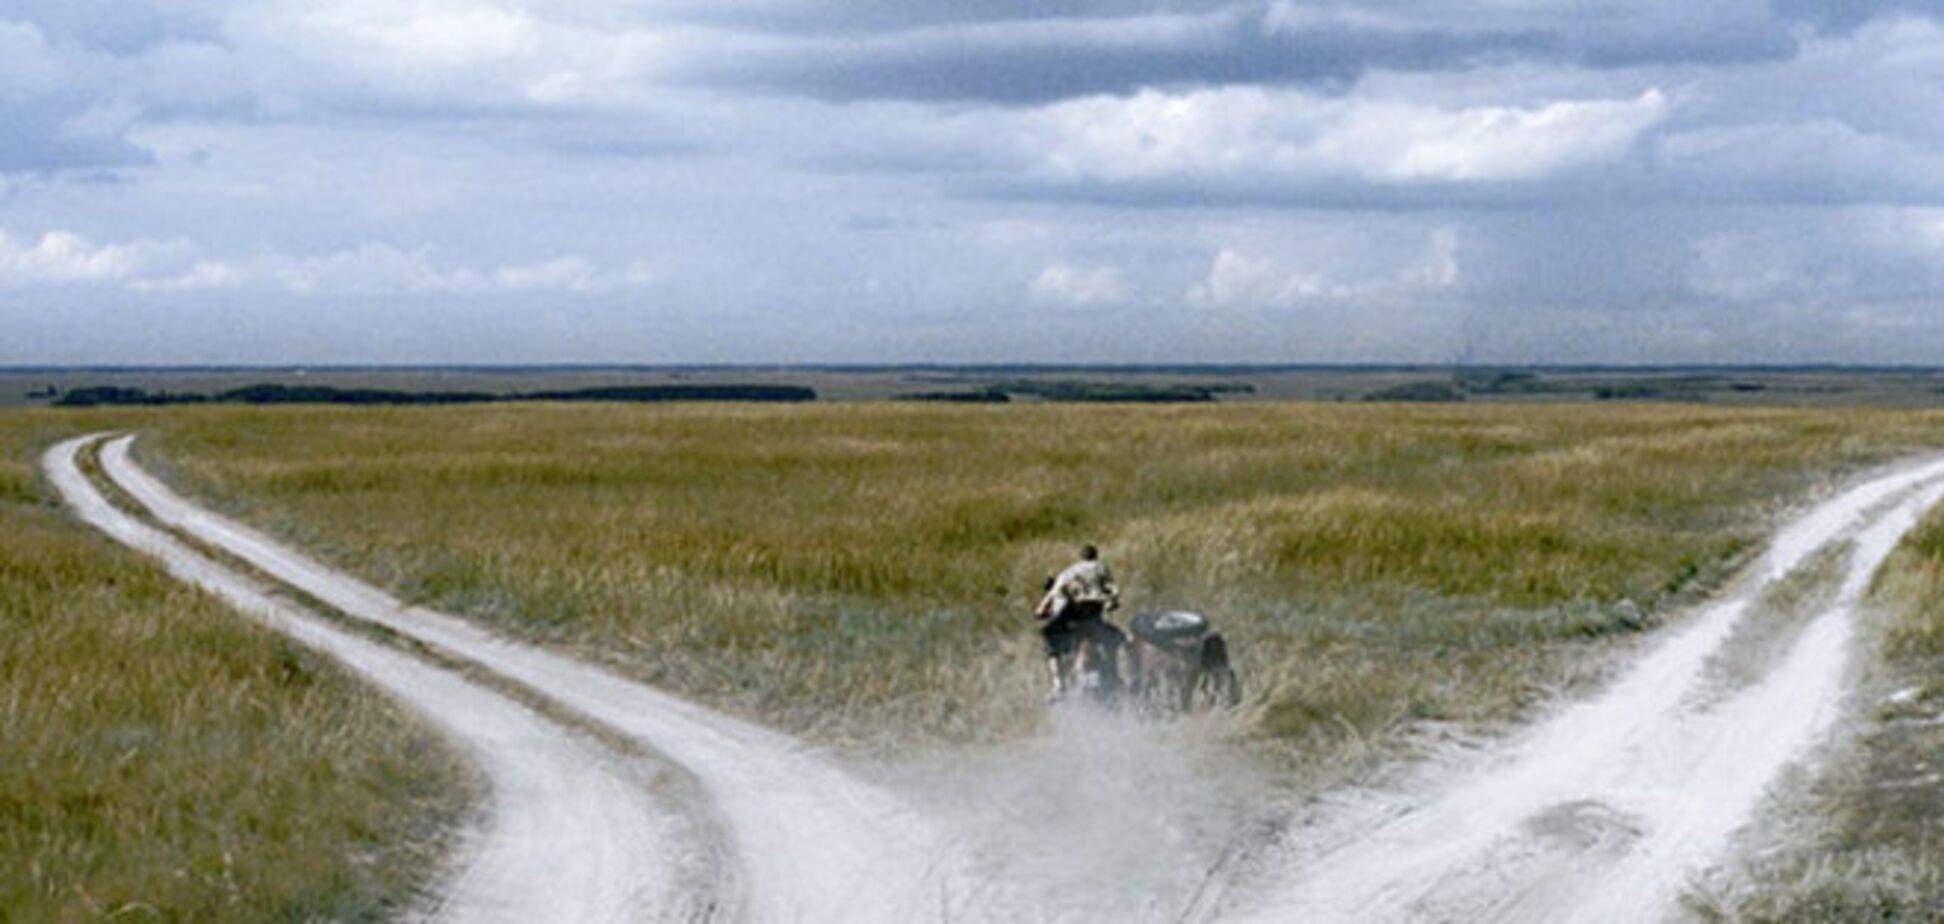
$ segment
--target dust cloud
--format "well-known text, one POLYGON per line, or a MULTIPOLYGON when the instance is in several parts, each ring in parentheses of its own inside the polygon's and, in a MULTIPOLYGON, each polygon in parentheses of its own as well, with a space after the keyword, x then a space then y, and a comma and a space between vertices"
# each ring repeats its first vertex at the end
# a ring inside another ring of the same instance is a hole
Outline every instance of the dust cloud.
POLYGON ((953 897, 954 919, 1057 923, 1113 920, 1130 924, 1200 920, 1211 911, 1235 859, 1266 840, 1265 808, 1274 802, 1267 771, 1220 738, 1214 723, 1194 719, 1147 721, 1128 714, 1077 704, 1054 708, 1041 735, 996 749, 938 755, 899 768, 895 785, 932 816, 942 831, 971 851, 982 892, 953 897))

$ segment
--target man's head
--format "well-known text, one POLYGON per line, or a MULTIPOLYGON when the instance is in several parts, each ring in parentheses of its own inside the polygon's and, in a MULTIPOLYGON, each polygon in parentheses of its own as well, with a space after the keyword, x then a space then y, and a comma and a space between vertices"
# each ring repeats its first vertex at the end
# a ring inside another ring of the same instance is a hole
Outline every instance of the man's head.
POLYGON ((1093 561, 1098 559, 1098 549, 1092 544, 1086 544, 1081 547, 1079 554, 1082 560, 1089 561, 1093 561))

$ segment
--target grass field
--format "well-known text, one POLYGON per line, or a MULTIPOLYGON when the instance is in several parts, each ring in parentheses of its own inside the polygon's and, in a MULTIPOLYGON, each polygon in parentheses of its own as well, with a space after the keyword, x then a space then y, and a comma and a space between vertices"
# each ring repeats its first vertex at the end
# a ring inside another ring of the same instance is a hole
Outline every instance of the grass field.
POLYGON ((1122 578, 1131 609, 1185 606, 1209 613, 1233 639, 1251 691, 1227 729, 1323 774, 1387 752, 1421 722, 1493 723, 1598 668, 1600 654, 1722 578, 1770 527, 1779 508, 1837 473, 1944 442, 1944 413, 1591 406, 1427 407, 1260 404, 1170 408, 855 406, 476 407, 432 410, 176 410, 149 416, 146 458, 191 491, 417 598, 479 616, 514 634, 576 648, 654 682, 836 745, 874 750, 1015 736, 1039 721, 1040 678, 1028 610, 1042 576, 1064 565, 1079 541, 1097 541, 1122 578))
MULTIPOLYGON (((801 407, 180 408, 81 414, 31 411, 0 417, 0 656, 7 758, 0 765, 0 905, 20 920, 74 920, 151 911, 168 920, 359 918, 408 903, 442 825, 461 807, 452 756, 334 669, 253 628, 66 519, 31 470, 37 452, 60 436, 110 425, 147 432, 140 453, 178 486, 411 596, 480 617, 513 634, 577 650, 669 688, 852 751, 890 753, 1023 735, 1045 715, 1029 608, 1042 576, 1064 565, 1080 541, 1098 541, 1121 576, 1131 610, 1184 606, 1208 612, 1232 639, 1249 687, 1244 707, 1209 726, 1280 761, 1297 785, 1335 782, 1399 753, 1426 722, 1489 727, 1589 675, 1684 601, 1716 587, 1772 527, 1785 506, 1857 467, 1944 445, 1944 413, 1591 406, 1428 407, 1262 404, 1190 407, 840 405, 801 407)), ((1803 810, 1806 848, 1777 861, 1715 910, 1754 921, 1925 908, 1939 895, 1936 814, 1907 810, 1944 801, 1944 784, 1918 770, 1935 750, 1944 603, 1944 519, 1933 518, 1898 556, 1878 592, 1901 616, 1880 626, 1885 688, 1922 691, 1883 710, 1803 810)), ((1769 604, 1786 620, 1822 592, 1808 579, 1769 604)))
POLYGON ((97 419, 26 412, 0 416, 0 921, 67 922, 96 920, 247 921, 362 920, 390 916, 410 905, 437 865, 442 839, 469 796, 456 756, 389 704, 317 658, 251 625, 67 517, 34 472, 40 450, 97 419))

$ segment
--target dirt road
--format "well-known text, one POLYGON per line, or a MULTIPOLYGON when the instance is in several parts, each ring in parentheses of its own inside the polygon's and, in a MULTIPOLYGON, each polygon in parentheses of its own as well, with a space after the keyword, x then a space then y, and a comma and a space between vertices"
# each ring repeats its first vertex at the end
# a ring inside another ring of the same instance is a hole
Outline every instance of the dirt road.
MULTIPOLYGON (((131 462, 127 436, 107 441, 100 454, 103 473, 158 520, 355 619, 390 630, 518 687, 582 721, 633 742, 694 782, 705 805, 685 808, 705 821, 688 827, 719 831, 710 866, 733 868, 707 902, 715 919, 790 922, 904 922, 963 918, 965 881, 952 851, 924 820, 891 794, 844 772, 797 741, 673 697, 590 664, 498 637, 450 615, 404 604, 383 591, 319 564, 255 531, 186 502, 131 462)), ((61 489, 90 521, 174 566, 193 554, 109 508, 73 469, 76 440, 49 457, 50 473, 59 469, 61 489)), ((658 889, 691 862, 696 850, 646 850, 640 875, 620 869, 603 886, 635 893, 658 889)), ((577 846, 552 852, 555 865, 584 863, 585 852, 577 846)), ((561 829, 539 843, 574 844, 587 833, 561 829)), ((644 901, 634 919, 663 919, 663 906, 644 901)), ((198 578, 225 570, 197 556, 198 578)), ((529 920, 600 920, 601 916, 563 914, 529 920)), ((427 705, 402 686, 393 692, 431 714, 427 705)), ((495 803, 504 813, 502 786, 495 785, 495 803)), ((624 812, 616 812, 616 824, 636 825, 624 812)), ((619 807, 641 799, 640 786, 619 807)), ((564 815, 551 820, 558 827, 572 822, 564 815)))
POLYGON ((1903 534, 1944 495, 1944 463, 1934 461, 1873 479, 1821 504, 1778 534, 1765 557, 1730 597, 1695 614, 1597 696, 1564 708, 1511 742, 1459 767, 1446 767, 1400 792, 1364 795, 1331 818, 1295 834, 1264 880, 1232 894, 1224 919, 1243 921, 1438 921, 1631 922, 1674 919, 1681 889, 1729 849, 1731 836, 1752 818, 1772 781, 1826 736, 1840 709, 1850 639, 1867 582, 1903 534), (1745 682, 1727 683, 1721 666, 1760 596, 1827 548, 1842 554, 1840 585, 1832 599, 1745 682))
POLYGON ((564 656, 494 636, 456 617, 406 604, 239 524, 188 503, 130 461, 126 436, 101 450, 104 475, 162 522, 351 618, 404 635, 647 754, 618 754, 492 692, 264 597, 249 581, 106 505, 73 466, 78 440, 47 454, 50 474, 84 518, 278 627, 345 659, 477 751, 495 792, 494 811, 448 901, 453 918, 484 919, 495 909, 547 909, 522 921, 694 918, 763 922, 1054 921, 1638 921, 1670 918, 1688 877, 1721 859, 1776 777, 1828 735, 1840 705, 1855 614, 1871 574, 1923 511, 1944 497, 1944 460, 1883 473, 1811 509, 1783 530, 1732 593, 1688 616, 1598 694, 1569 704, 1501 745, 1427 766, 1410 784, 1387 792, 1339 794, 1338 807, 1294 828, 1281 842, 1236 853, 1236 831, 1266 821, 1247 779, 1215 793, 1209 767, 1136 727, 1062 727, 1060 739, 943 767, 893 790, 861 779, 794 741, 564 656), (1836 559, 1836 591, 1733 684, 1722 671, 1768 590, 1813 562, 1836 559), (504 831, 525 825, 557 855, 575 856, 574 904, 550 905, 565 887, 547 880, 543 857, 523 855, 504 831), (459 716, 471 708, 515 715, 484 722, 547 742, 546 770, 459 716), (1077 810, 1070 788, 1041 785, 1045 778, 1120 781, 1124 786, 1088 786, 1077 810), (528 777, 558 773, 587 782, 555 794, 528 777), (580 865, 592 842, 606 865, 595 873, 580 865), (1132 812, 1151 791, 1186 794, 1132 812), (680 777, 682 787, 644 785, 654 775, 680 777), (556 797, 580 809, 539 809, 556 797))
POLYGON ((44 454, 45 472, 79 517, 122 543, 160 560, 175 577, 209 592, 270 627, 332 657, 419 712, 469 753, 491 791, 490 809, 469 836, 434 917, 439 920, 537 922, 658 920, 680 914, 684 903, 702 900, 677 879, 688 850, 675 819, 642 790, 637 773, 597 747, 494 691, 341 629, 265 592, 261 586, 113 507, 81 473, 75 457, 91 438, 64 442, 44 454))

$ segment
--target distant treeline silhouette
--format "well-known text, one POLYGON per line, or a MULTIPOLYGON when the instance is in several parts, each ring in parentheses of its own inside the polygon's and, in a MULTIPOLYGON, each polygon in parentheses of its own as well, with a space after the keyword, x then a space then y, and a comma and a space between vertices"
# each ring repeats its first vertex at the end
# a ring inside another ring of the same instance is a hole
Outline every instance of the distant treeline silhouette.
POLYGON ((904 393, 896 396, 894 400, 918 402, 953 403, 1008 403, 1011 399, 1003 391, 979 390, 977 391, 935 391, 904 393))
POLYGON ((1137 403, 1202 403, 1216 401, 1218 395, 1225 393, 1245 394, 1254 392, 1254 386, 1244 383, 1192 384, 1188 383, 1156 384, 1107 382, 1075 380, 1013 380, 990 384, 985 390, 990 393, 1011 396, 1024 396, 1052 402, 1137 403))
POLYGON ((742 384, 626 386, 504 394, 445 391, 410 391, 306 385, 255 384, 210 395, 189 392, 149 391, 141 388, 108 386, 73 388, 52 403, 64 407, 181 405, 186 404, 246 404, 443 405, 522 401, 599 402, 809 402, 818 398, 814 389, 798 386, 742 384))

